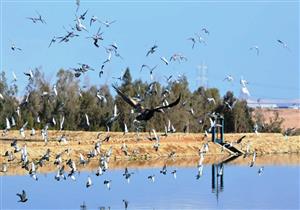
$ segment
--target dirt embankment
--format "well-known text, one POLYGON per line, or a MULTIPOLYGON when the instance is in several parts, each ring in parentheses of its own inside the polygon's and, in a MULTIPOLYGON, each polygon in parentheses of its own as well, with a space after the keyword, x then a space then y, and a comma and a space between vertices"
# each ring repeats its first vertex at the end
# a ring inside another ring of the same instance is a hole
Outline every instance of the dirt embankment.
MULTIPOLYGON (((123 160, 127 161, 136 160, 146 160, 162 158, 167 158, 173 151, 176 158, 198 157, 199 150, 207 141, 209 145, 209 150, 206 156, 216 156, 227 157, 229 154, 218 145, 211 142, 209 137, 205 139, 203 134, 187 134, 179 133, 171 134, 166 137, 161 137, 159 150, 157 151, 153 148, 154 142, 147 139, 148 133, 141 133, 138 140, 135 133, 128 133, 124 137, 122 133, 110 132, 111 137, 109 142, 103 142, 101 146, 101 152, 105 152, 112 146, 112 160, 123 160), (128 155, 125 155, 121 148, 124 141, 127 147, 128 155)), ((18 131, 10 131, 7 136, 0 137, 0 144, 1 162, 7 162, 7 157, 4 157, 5 152, 14 150, 10 145, 13 139, 17 139, 20 148, 26 143, 30 160, 36 160, 42 157, 45 152, 49 148, 51 152, 51 161, 53 162, 56 154, 63 152, 63 159, 67 159, 71 158, 78 161, 80 152, 86 157, 88 152, 94 149, 94 146, 97 141, 98 132, 68 131, 59 132, 57 131, 49 131, 49 141, 46 146, 39 133, 32 138, 27 130, 27 138, 21 139, 18 131), (64 133, 67 139, 67 143, 59 143, 57 139, 64 133), (69 154, 63 151, 69 149, 69 154)), ((256 151, 258 155, 269 154, 300 153, 300 136, 292 136, 287 139, 281 134, 250 134, 225 134, 225 141, 233 143, 242 136, 246 135, 241 144, 234 144, 237 148, 245 151, 248 144, 250 144, 250 152, 256 151)), ((20 153, 15 153, 16 159, 12 163, 20 160, 20 153)), ((100 139, 104 139, 107 134, 103 132, 100 136, 100 139)))

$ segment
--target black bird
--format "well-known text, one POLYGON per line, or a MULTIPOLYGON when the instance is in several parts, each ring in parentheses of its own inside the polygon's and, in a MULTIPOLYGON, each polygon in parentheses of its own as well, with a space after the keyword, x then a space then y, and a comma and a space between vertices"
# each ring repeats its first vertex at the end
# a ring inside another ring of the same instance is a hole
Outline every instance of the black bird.
POLYGON ((56 41, 56 37, 54 36, 51 40, 49 45, 48 48, 53 44, 51 43, 55 43, 56 41))
POLYGON ((166 175, 167 171, 166 164, 162 167, 164 168, 159 172, 161 173, 165 175, 166 175))
POLYGON ((26 195, 26 193, 23 189, 22 191, 22 194, 17 193, 16 195, 19 196, 20 200, 17 202, 26 202, 28 199, 26 195))
POLYGON ((88 10, 87 10, 81 15, 80 15, 79 19, 85 20, 85 15, 87 14, 88 10))
POLYGON ((204 33, 209 35, 209 31, 205 28, 202 28, 201 32, 202 30, 204 33))
POLYGON ((158 47, 155 43, 149 50, 146 55, 147 57, 149 54, 153 54, 156 50, 158 47))
POLYGON ((111 180, 104 180, 103 184, 105 184, 108 189, 109 190, 110 190, 110 186, 111 180))
POLYGON ((136 120, 141 121, 147 121, 153 117, 155 112, 163 112, 162 110, 166 108, 170 108, 177 105, 180 101, 181 97, 181 93, 179 96, 175 101, 167 105, 163 106, 158 106, 154 108, 148 109, 150 108, 144 108, 141 104, 130 97, 125 95, 124 93, 119 90, 116 86, 112 85, 112 86, 116 91, 122 98, 122 99, 135 109, 139 114, 138 115, 136 118, 136 120))
POLYGON ((244 136, 243 136, 236 141, 237 144, 241 143, 242 141, 246 136, 245 134, 244 136))

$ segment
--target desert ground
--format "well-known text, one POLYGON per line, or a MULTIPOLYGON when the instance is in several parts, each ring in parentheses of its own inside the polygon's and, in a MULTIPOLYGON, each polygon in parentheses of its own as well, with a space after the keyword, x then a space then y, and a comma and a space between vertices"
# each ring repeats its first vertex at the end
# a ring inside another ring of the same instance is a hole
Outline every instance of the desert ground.
POLYGON ((284 129, 288 128, 292 128, 294 127, 299 129, 300 127, 300 109, 256 109, 254 112, 260 111, 261 110, 266 121, 268 122, 270 118, 274 117, 274 112, 276 112, 280 115, 278 116, 284 119, 284 120, 282 124, 282 128, 284 129))

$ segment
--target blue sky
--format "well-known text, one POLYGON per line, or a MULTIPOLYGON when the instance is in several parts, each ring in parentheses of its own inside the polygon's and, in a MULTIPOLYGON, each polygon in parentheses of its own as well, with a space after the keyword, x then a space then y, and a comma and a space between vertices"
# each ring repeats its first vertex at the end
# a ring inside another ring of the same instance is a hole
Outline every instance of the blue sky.
POLYGON ((218 87, 223 95, 227 90, 233 90, 237 96, 240 88, 239 80, 242 75, 249 83, 249 90, 252 98, 293 99, 299 97, 299 1, 246 2, 238 1, 193 1, 187 2, 165 1, 161 2, 155 1, 139 2, 129 1, 125 2, 115 1, 110 2, 82 1, 78 14, 88 9, 87 18, 84 22, 89 32, 78 32, 80 36, 73 39, 68 43, 56 43, 48 49, 49 42, 53 36, 61 36, 65 34, 63 26, 74 25, 76 6, 73 1, 1 1, 1 69, 8 72, 8 78, 12 78, 11 71, 15 71, 19 79, 20 94, 24 94, 26 79, 23 74, 27 69, 41 66, 48 80, 53 83, 58 69, 76 67, 78 62, 91 64, 98 71, 89 72, 81 78, 83 83, 100 85, 114 82, 113 76, 118 77, 126 67, 130 67, 134 79, 141 78, 150 82, 149 72, 145 71, 141 74, 139 71, 142 64, 153 66, 159 64, 154 73, 155 80, 162 81, 164 75, 171 75, 185 74, 188 78, 191 90, 195 90, 199 85, 199 71, 197 67, 203 62, 207 65, 208 87, 218 87), (108 29, 102 25, 104 40, 101 45, 106 46, 114 42, 118 44, 120 53, 125 60, 113 57, 111 63, 106 66, 104 76, 99 79, 98 72, 107 55, 102 47, 96 48, 87 37, 97 32, 100 24, 96 23, 89 28, 89 19, 93 14, 102 20, 117 20, 108 29), (176 63, 166 66, 162 63, 159 57, 164 56, 168 58, 175 52, 180 52, 188 58, 188 62, 180 64, 176 63), (210 35, 202 34, 208 45, 198 44, 192 50, 191 42, 186 39, 196 33, 200 33, 203 26, 210 31, 210 35), (46 19, 47 24, 34 24, 25 17, 36 16, 35 9, 46 19), (155 43, 159 46, 157 52, 147 58, 145 53, 155 43), (233 84, 222 81, 228 73, 236 79, 233 84), (280 39, 287 43, 291 51, 287 50, 277 43, 276 39, 280 39), (12 42, 24 50, 16 53, 10 49, 12 42), (260 49, 260 56, 248 49, 254 45, 258 45, 260 49))

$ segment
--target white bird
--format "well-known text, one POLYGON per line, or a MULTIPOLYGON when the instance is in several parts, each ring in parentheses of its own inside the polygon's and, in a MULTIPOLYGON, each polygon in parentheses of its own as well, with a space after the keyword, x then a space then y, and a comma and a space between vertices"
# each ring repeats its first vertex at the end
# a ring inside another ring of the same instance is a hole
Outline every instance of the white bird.
POLYGON ((90 125, 89 118, 87 114, 85 114, 86 122, 86 123, 89 128, 90 125))
POLYGON ((85 26, 81 23, 80 18, 79 19, 76 15, 76 27, 77 31, 81 31, 84 30, 88 32, 85 26))
POLYGON ((80 164, 85 165, 87 162, 84 158, 82 154, 80 153, 79 152, 80 158, 80 164))
POLYGON ((13 72, 12 71, 13 78, 13 82, 16 82, 17 81, 17 77, 15 73, 13 72))
POLYGON ((16 112, 18 116, 19 118, 20 116, 20 107, 18 105, 16 112))
POLYGON ((114 108, 113 117, 117 117, 118 116, 118 112, 117 105, 115 103, 114 108))
POLYGON ((200 43, 202 43, 206 45, 206 43, 205 39, 196 33, 195 35, 197 36, 199 44, 200 43))
POLYGON ((128 133, 128 129, 126 123, 124 121, 124 131, 123 135, 127 134, 128 133))
POLYGON ((203 165, 204 158, 204 154, 201 150, 201 148, 199 154, 200 157, 198 165, 199 166, 203 165))
POLYGON ((31 134, 29 135, 33 136, 37 133, 36 132, 34 128, 31 129, 31 134))
POLYGON ((210 132, 212 128, 216 126, 216 120, 214 120, 211 118, 209 118, 210 124, 210 128, 207 130, 210 132))
POLYGON ((167 66, 169 64, 168 60, 164 57, 160 57, 160 58, 167 66))
POLYGON ((6 118, 6 130, 10 130, 11 128, 10 122, 8 118, 6 118))
POLYGON ((111 24, 116 22, 116 20, 110 21, 107 20, 103 21, 99 21, 107 27, 109 27, 111 24))
POLYGON ((0 99, 4 100, 4 96, 0 93, 0 99))
POLYGON ((199 178, 202 177, 203 173, 203 165, 199 165, 198 168, 198 172, 196 176, 197 179, 201 179, 199 178))
POLYGON ((149 178, 147 179, 151 180, 152 183, 156 182, 155 181, 155 175, 154 174, 147 177, 149 178))
POLYGON ((53 116, 52 121, 53 125, 56 125, 56 121, 54 117, 53 116))
POLYGON ((108 53, 108 57, 107 58, 103 63, 104 64, 111 61, 112 53, 113 52, 109 50, 105 51, 108 53))
POLYGON ((244 85, 241 89, 241 96, 246 98, 250 96, 250 93, 247 87, 245 86, 244 85))
POLYGON ((58 95, 57 89, 55 84, 53 87, 53 91, 55 95, 55 96, 59 96, 58 95))
POLYGON ((224 168, 223 170, 224 166, 222 165, 217 174, 217 176, 222 176, 223 174, 223 172, 224 168))
POLYGON ((212 97, 208 98, 207 99, 207 100, 210 104, 212 101, 215 105, 216 104, 215 99, 212 97))
POLYGON ((24 138, 25 138, 25 130, 28 123, 27 121, 21 128, 19 131, 21 136, 24 138))
POLYGON ((174 179, 178 178, 177 177, 176 173, 177 175, 177 170, 174 170, 170 173, 173 174, 174 179))
POLYGON ((255 123, 253 130, 254 131, 257 136, 258 134, 258 125, 259 124, 255 123))
POLYGON ((256 152, 254 151, 252 160, 250 164, 250 167, 254 167, 253 166, 256 160, 256 152))
POLYGON ((36 119, 37 123, 41 123, 40 118, 38 115, 36 119))
POLYGON ((230 75, 227 75, 224 79, 223 81, 227 80, 229 82, 233 82, 234 78, 230 75))
POLYGON ((96 173, 96 176, 102 175, 103 174, 103 170, 101 166, 99 166, 96 173))
POLYGON ((258 46, 256 45, 253 46, 248 49, 251 50, 256 50, 257 57, 259 55, 260 51, 258 46))
POLYGON ((63 126, 65 119, 64 115, 60 121, 60 131, 63 130, 63 126))
POLYGON ((12 115, 11 120, 12 123, 11 124, 12 127, 16 126, 16 123, 14 117, 12 115))
POLYGON ((240 82, 240 84, 244 87, 246 87, 247 84, 249 84, 247 80, 243 79, 243 77, 241 77, 240 82))

